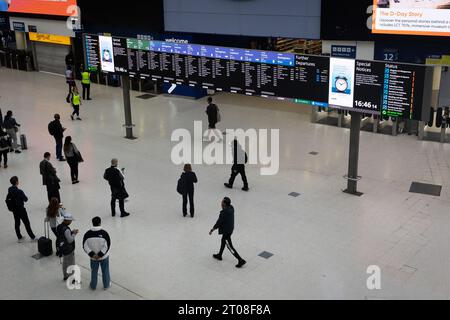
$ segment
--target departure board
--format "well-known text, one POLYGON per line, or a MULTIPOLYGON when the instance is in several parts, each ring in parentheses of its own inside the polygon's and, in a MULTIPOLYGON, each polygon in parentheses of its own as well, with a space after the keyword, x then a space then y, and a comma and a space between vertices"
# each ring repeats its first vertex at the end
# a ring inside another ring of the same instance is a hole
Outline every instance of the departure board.
POLYGON ((84 37, 84 45, 86 57, 86 66, 90 71, 95 72, 100 69, 100 58, 99 51, 100 53, 99 43, 99 39, 97 35, 93 35, 85 34, 84 37))
POLYGON ((386 116, 410 119, 421 120, 422 113, 423 89, 425 78, 425 69, 423 66, 403 64, 387 64, 386 62, 384 70, 383 100, 382 110, 382 114, 386 116))
MULTIPOLYGON (((315 56, 289 53, 168 42, 112 37, 114 68, 116 73, 127 73, 132 77, 136 77, 174 84, 254 96, 271 97, 283 99, 292 99, 299 103, 322 107, 334 107, 352 110, 363 113, 381 114, 385 116, 407 118, 420 120, 425 76, 425 66, 315 56)), ((86 65, 93 70, 100 68, 100 46, 99 35, 84 35, 84 42, 86 53, 86 65)))

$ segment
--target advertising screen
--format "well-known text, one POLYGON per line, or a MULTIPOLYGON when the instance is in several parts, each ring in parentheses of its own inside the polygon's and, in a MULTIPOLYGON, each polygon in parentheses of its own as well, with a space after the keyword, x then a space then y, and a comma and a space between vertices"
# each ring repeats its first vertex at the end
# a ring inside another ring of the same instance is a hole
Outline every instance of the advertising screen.
POLYGON ((372 33, 392 34, 415 35, 444 36, 450 36, 450 0, 374 0, 374 13, 372 33))
POLYGON ((332 105, 350 108, 353 108, 355 69, 355 60, 350 59, 332 58, 330 60, 330 71, 329 94, 329 104, 332 105))
POLYGON ((69 16, 73 14, 73 8, 69 8, 72 6, 77 6, 77 0, 61 0, 57 1, 53 0, 0 0, 0 11, 7 12, 20 13, 39 14, 46 15, 69 16))
POLYGON ((103 36, 99 36, 99 44, 100 52, 101 64, 101 68, 103 72, 115 72, 114 58, 114 54, 112 37, 103 36))

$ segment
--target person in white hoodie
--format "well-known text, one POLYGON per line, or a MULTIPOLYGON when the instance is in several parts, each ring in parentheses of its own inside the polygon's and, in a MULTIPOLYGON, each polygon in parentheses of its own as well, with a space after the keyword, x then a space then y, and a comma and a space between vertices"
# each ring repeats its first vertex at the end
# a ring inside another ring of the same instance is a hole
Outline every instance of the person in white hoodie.
POLYGON ((96 217, 92 219, 93 228, 84 235, 83 242, 83 247, 85 251, 89 256, 91 260, 91 277, 90 288, 96 291, 99 266, 101 267, 103 284, 105 290, 109 289, 111 285, 109 266, 109 250, 111 245, 111 241, 109 235, 101 226, 101 217, 96 217))

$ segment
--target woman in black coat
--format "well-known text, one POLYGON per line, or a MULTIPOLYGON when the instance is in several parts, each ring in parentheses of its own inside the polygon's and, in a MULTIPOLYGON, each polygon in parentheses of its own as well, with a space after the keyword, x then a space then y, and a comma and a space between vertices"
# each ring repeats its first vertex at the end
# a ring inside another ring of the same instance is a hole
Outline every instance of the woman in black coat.
POLYGON ((193 219, 194 215, 194 183, 197 183, 198 181, 196 174, 192 171, 192 167, 189 163, 184 166, 184 171, 181 176, 181 180, 183 187, 182 198, 183 196, 183 216, 186 217, 187 215, 187 203, 189 198, 190 208, 190 214, 193 219))

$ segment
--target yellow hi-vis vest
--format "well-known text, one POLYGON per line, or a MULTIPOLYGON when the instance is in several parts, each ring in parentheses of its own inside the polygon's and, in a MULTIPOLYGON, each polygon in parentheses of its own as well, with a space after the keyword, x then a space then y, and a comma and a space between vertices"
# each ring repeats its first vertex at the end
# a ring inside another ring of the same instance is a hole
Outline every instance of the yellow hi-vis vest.
POLYGON ((73 94, 73 101, 72 99, 73 105, 80 105, 81 99, 79 94, 77 95, 78 94, 73 94))
POLYGON ((90 76, 89 72, 83 72, 82 75, 82 83, 85 84, 90 84, 90 76))

